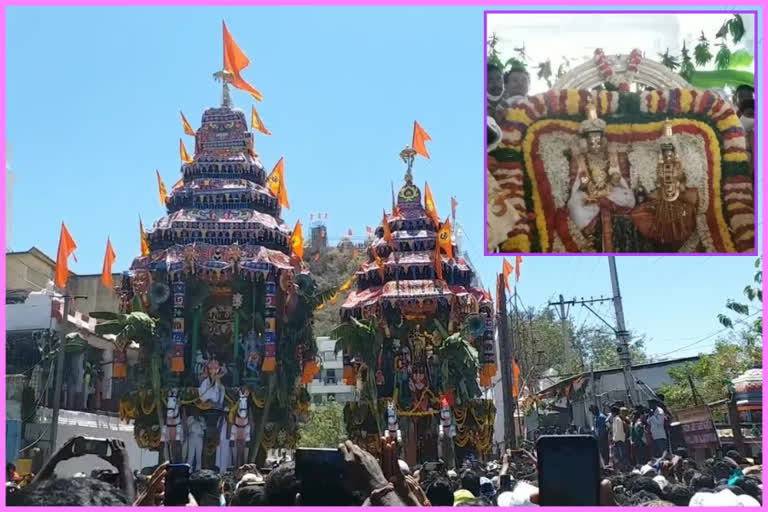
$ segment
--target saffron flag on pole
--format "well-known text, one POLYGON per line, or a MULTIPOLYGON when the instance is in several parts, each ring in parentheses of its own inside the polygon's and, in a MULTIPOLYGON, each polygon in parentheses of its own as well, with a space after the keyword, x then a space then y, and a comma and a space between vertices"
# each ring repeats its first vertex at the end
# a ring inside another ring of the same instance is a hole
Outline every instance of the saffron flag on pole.
POLYGON ((185 147, 182 139, 180 137, 180 157, 183 163, 192 163, 193 159, 189 156, 185 147))
POLYGON ((509 283, 509 277, 512 273, 513 269, 512 265, 503 257, 503 281, 508 292, 511 291, 509 283))
POLYGON ((194 137, 197 133, 194 131, 184 115, 182 111, 180 111, 183 127, 185 135, 186 134, 194 137))
POLYGON ((377 251, 375 247, 372 247, 373 256, 376 263, 378 267, 378 271, 380 276, 382 280, 382 285, 384 284, 385 276, 385 266, 383 261, 377 251))
POLYGON ((143 223, 139 215, 140 227, 140 244, 141 256, 145 256, 150 254, 150 251, 145 231, 144 230, 143 223))
POLYGON ((513 397, 517 398, 519 393, 519 388, 518 388, 520 376, 520 369, 518 365, 517 360, 513 357, 512 364, 512 373, 513 377, 512 388, 512 393, 513 397))
POLYGON ((304 244, 302 230, 302 226, 299 219, 297 221, 293 233, 290 240, 290 244, 292 249, 293 254, 297 256, 299 259, 303 259, 303 252, 304 244))
POLYGON ((519 282, 520 276, 520 269, 522 261, 522 256, 517 255, 516 258, 515 272, 516 274, 516 282, 519 282))
POLYGON ((183 186, 184 183, 183 179, 184 178, 180 179, 173 185, 172 190, 175 190, 183 186))
POLYGON ((383 219, 382 223, 383 229, 383 238, 391 247, 393 240, 391 231, 385 211, 383 209, 383 219))
POLYGON ((434 223, 436 228, 439 226, 439 217, 437 212, 436 207, 431 190, 427 182, 425 182, 425 209, 428 216, 432 219, 434 223))
POLYGON ((279 205, 286 208, 290 208, 288 200, 284 177, 284 157, 281 157, 270 174, 267 178, 267 185, 270 191, 277 197, 279 205))
POLYGON ((271 135, 271 131, 267 130, 259 116, 254 106, 252 106, 251 128, 260 132, 266 135, 271 135))
POLYGON ((69 273, 68 264, 68 258, 73 253, 77 246, 65 225, 62 221, 55 271, 55 284, 60 288, 66 288, 69 273))
POLYGON ((167 198, 167 191, 158 170, 156 170, 156 174, 158 183, 161 206, 165 206, 167 198))
POLYGON ((238 46, 232 37, 224 21, 222 20, 224 48, 224 70, 232 74, 230 83, 237 88, 250 93, 255 100, 262 101, 262 96, 260 92, 254 88, 240 76, 240 72, 247 67, 250 63, 249 59, 238 46))
POLYGON ((110 239, 108 238, 106 250, 104 258, 102 275, 101 280, 102 284, 107 288, 112 289, 113 285, 112 272, 112 266, 116 259, 116 255, 112 247, 110 239))
POLYGON ((431 138, 423 128, 422 128, 417 121, 414 121, 414 129, 412 143, 412 148, 419 154, 423 156, 428 159, 430 158, 426 148, 426 142, 431 140, 431 138))
POLYGON ((443 225, 440 229, 437 236, 437 246, 438 252, 442 249, 450 260, 453 258, 453 253, 451 231, 452 227, 449 219, 446 219, 443 225))

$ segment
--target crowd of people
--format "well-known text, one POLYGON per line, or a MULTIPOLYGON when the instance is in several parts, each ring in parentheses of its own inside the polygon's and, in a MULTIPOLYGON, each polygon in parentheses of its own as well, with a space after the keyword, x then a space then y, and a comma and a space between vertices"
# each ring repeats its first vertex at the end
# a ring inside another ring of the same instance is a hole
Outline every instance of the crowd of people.
MULTIPOLYGON (((397 444, 385 438, 382 442, 382 454, 379 459, 349 440, 338 447, 342 468, 338 474, 309 467, 297 467, 297 461, 286 458, 265 469, 247 464, 230 473, 207 469, 196 471, 189 476, 188 506, 355 506, 359 505, 402 506, 529 506, 539 503, 535 454, 522 450, 506 451, 500 461, 482 462, 475 460, 465 461, 460 468, 450 469, 441 460, 411 467, 397 457, 397 444)), ((601 439, 610 439, 608 454, 601 468, 600 505, 686 506, 690 505, 735 506, 760 506, 762 502, 762 469, 760 457, 748 459, 733 450, 698 465, 682 448, 672 454, 651 430, 653 456, 646 445, 633 442, 637 437, 625 429, 626 411, 613 409, 609 416, 597 413, 595 434, 601 439)), ((167 462, 156 467, 150 476, 131 471, 123 442, 110 440, 110 454, 102 458, 114 466, 116 471, 96 471, 90 476, 61 477, 55 474, 56 464, 74 456, 73 439, 64 444, 35 476, 26 480, 20 478, 13 465, 7 466, 6 502, 12 506, 163 506, 169 467, 167 462)), ((654 424, 658 410, 638 411, 634 414, 642 422, 654 424)), ((562 471, 579 471, 563 461, 562 471)))

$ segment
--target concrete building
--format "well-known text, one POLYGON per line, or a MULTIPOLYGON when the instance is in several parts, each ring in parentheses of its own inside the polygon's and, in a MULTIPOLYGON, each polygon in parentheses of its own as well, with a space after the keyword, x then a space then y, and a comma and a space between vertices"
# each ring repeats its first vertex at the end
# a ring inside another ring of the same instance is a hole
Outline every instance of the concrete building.
MULTIPOLYGON (((516 424, 518 437, 525 437, 525 432, 532 433, 541 423, 556 425, 565 428, 571 424, 588 429, 591 428, 592 417, 588 410, 590 405, 597 403, 601 408, 615 401, 627 401, 622 368, 594 371, 594 381, 589 371, 552 383, 554 378, 545 376, 540 382, 546 387, 535 395, 540 401, 538 412, 534 411, 528 414, 516 424), (522 424, 524 432, 520 432, 519 425, 522 424)), ((672 383, 669 373, 670 369, 691 362, 697 361, 699 356, 661 361, 633 366, 632 372, 634 379, 638 383, 636 387, 642 403, 646 404, 649 395, 645 390, 646 386, 656 393, 663 385, 672 383)), ((501 400, 509 395, 504 392, 499 378, 494 386, 492 395, 496 401, 497 413, 494 434, 494 444, 502 444, 504 432, 504 412, 501 400)), ((525 400, 528 392, 525 388, 521 393, 521 405, 525 400)), ((516 414, 521 415, 524 411, 520 411, 516 414)))
MULTIPOLYGON (((35 247, 27 251, 6 253, 6 303, 16 303, 25 301, 30 292, 46 289, 53 279, 57 262, 35 247)), ((71 295, 87 297, 75 300, 74 308, 85 313, 99 311, 119 312, 119 299, 115 292, 104 287, 101 281, 101 274, 80 275, 71 273, 67 284, 71 295)), ((119 286, 122 278, 122 274, 113 274, 113 281, 115 286, 119 286)))
POLYGON ((341 351, 337 354, 334 349, 337 341, 327 337, 317 337, 317 344, 321 370, 309 386, 308 390, 314 404, 322 404, 332 401, 343 403, 354 400, 356 391, 355 387, 343 384, 343 357, 341 351))

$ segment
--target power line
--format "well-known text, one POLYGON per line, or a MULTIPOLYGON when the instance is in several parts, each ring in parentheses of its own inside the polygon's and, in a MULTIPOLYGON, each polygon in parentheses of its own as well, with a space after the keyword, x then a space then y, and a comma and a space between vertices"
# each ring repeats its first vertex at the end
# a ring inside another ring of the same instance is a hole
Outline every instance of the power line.
MULTIPOLYGON (((708 340, 715 336, 731 329, 730 327, 724 327, 724 328, 709 335, 704 337, 697 341, 688 345, 681 347, 670 352, 658 355, 658 357, 663 357, 680 351, 694 346, 698 344, 708 340)), ((745 322, 752 317, 758 314, 762 314, 762 309, 748 316, 743 319, 734 323, 740 324, 745 322)))

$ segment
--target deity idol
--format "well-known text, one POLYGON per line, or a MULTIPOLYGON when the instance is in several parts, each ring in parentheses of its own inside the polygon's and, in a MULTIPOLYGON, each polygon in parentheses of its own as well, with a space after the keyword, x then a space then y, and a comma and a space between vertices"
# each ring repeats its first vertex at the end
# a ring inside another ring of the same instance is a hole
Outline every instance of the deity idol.
POLYGON ((696 229, 696 212, 698 204, 698 192, 696 188, 686 187, 687 178, 682 168, 682 164, 676 152, 671 124, 668 120, 665 124, 665 134, 661 141, 657 170, 656 188, 649 201, 641 204, 632 211, 632 218, 641 233, 658 244, 660 249, 667 251, 678 251, 696 229))
MULTIPOLYGON (((567 202, 568 216, 575 227, 588 240, 594 242, 596 237, 600 237, 602 253, 614 251, 614 225, 618 220, 626 230, 626 222, 621 222, 635 205, 635 197, 621 171, 618 152, 613 148, 608 146, 605 136, 606 123, 597 117, 594 104, 590 102, 587 106, 587 119, 581 123, 579 132, 586 145, 586 152, 574 150, 571 158, 572 176, 576 176, 571 186, 570 196, 567 202)), ((625 246, 619 250, 628 250, 625 246)))

